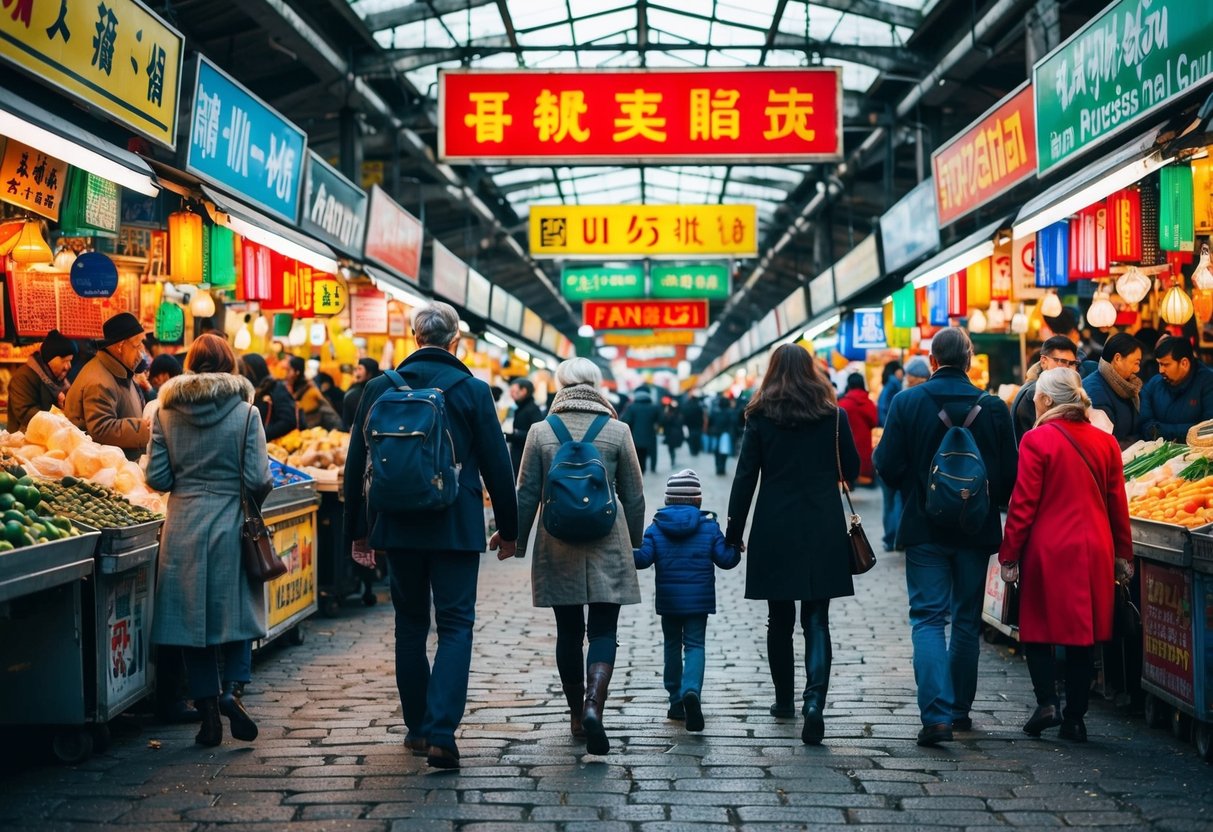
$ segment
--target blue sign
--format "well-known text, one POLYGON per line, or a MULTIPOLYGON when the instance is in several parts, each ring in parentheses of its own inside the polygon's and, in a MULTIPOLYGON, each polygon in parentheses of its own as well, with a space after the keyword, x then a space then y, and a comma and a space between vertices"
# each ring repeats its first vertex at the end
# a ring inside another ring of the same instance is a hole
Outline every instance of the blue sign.
POLYGON ((186 160, 187 170, 220 186, 292 224, 298 220, 302 174, 306 158, 306 134, 204 58, 199 56, 191 112, 186 160))
POLYGON ((85 252, 76 257, 70 270, 69 277, 71 286, 76 295, 83 298, 109 298, 115 293, 118 283, 118 273, 114 263, 107 255, 97 252, 85 252))
POLYGON ((928 303, 929 307, 928 322, 930 326, 947 326, 949 322, 948 311, 949 307, 948 298, 948 278, 943 278, 928 286, 928 303))
POLYGON ((852 338, 855 347, 859 349, 887 349, 887 344, 884 327, 884 315, 882 307, 854 309, 853 314, 852 338))
POLYGON ((1035 281, 1037 287, 1066 287, 1069 283, 1069 246, 1070 226, 1068 220, 1063 220, 1046 227, 1037 232, 1035 260, 1035 281))

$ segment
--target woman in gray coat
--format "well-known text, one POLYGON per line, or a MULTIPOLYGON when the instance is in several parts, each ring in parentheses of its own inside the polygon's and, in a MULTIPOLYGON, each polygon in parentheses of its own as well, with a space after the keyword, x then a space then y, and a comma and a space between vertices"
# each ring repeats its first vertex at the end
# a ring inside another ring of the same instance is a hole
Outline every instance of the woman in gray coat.
POLYGON ((171 493, 161 540, 153 642, 183 647, 192 699, 204 720, 195 742, 210 747, 222 743, 221 713, 229 718, 233 737, 251 742, 259 730, 241 703, 241 693, 251 674, 251 640, 266 635, 264 588, 252 585, 243 570, 240 539, 240 462, 244 455, 244 487, 259 504, 272 488, 262 424, 250 402, 253 392, 251 384, 237 373, 236 357, 224 338, 209 332, 195 340, 186 357, 186 373, 167 382, 159 392, 160 406, 154 418, 146 472, 148 487, 171 493), (223 660, 222 686, 219 670, 220 653, 223 660))
MULTIPOLYGON (((599 540, 573 543, 551 537, 540 522, 537 531, 532 569, 534 606, 554 608, 557 626, 556 663, 570 711, 570 729, 575 738, 585 737, 589 753, 606 754, 610 747, 602 723, 602 713, 615 662, 617 625, 620 606, 641 602, 632 550, 642 544, 645 514, 642 474, 629 427, 616 419, 615 411, 598 391, 602 382, 601 371, 588 359, 578 358, 560 363, 555 375, 560 389, 552 401, 548 416, 561 420, 574 440, 579 440, 601 413, 611 418, 593 441, 605 464, 608 482, 613 485, 618 509, 611 532, 599 540), (588 632, 589 648, 583 666, 582 648, 588 632)), ((536 424, 529 432, 521 461, 518 489, 519 525, 518 553, 525 553, 529 534, 541 505, 546 476, 560 444, 548 420, 536 424)))

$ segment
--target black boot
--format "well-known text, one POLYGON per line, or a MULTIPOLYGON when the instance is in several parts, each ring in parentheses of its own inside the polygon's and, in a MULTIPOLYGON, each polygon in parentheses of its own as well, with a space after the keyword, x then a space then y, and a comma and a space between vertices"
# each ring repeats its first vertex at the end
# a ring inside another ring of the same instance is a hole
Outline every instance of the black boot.
POLYGON ((610 746, 603 724, 603 711, 613 670, 613 665, 602 662, 591 665, 587 672, 586 696, 581 719, 587 738, 587 752, 597 755, 604 755, 609 752, 610 746))
POLYGON ((575 685, 563 684, 563 691, 569 707, 570 721, 570 732, 573 738, 579 740, 585 740, 586 733, 582 724, 582 710, 584 706, 585 689, 583 685, 575 685))
POLYGON ((767 641, 768 659, 771 677, 775 690, 775 702, 770 708, 771 715, 781 719, 795 717, 794 690, 795 672, 794 667, 794 649, 791 636, 775 635, 768 628, 767 641))
POLYGON ((243 706, 241 698, 243 691, 243 683, 237 682, 226 682, 222 693, 218 700, 218 710, 229 719, 232 737, 236 739, 250 742, 256 739, 258 735, 258 727, 243 706))
POLYGON ((805 634, 806 648, 806 669, 807 681, 804 696, 804 710, 805 722, 802 732, 802 743, 814 745, 820 744, 824 736, 824 723, 823 714, 828 692, 829 679, 832 665, 832 646, 828 629, 822 626, 811 626, 805 634))
POLYGON ((223 738, 223 729, 216 697, 195 699, 195 706, 202 715, 202 723, 195 740, 197 744, 210 747, 221 745, 223 738))

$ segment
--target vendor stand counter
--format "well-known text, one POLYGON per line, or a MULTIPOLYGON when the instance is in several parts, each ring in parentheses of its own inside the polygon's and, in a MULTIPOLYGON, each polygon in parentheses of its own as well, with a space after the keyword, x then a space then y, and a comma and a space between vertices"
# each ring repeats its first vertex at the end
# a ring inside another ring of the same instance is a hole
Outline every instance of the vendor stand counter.
POLYGON ((308 480, 275 488, 262 506, 262 513, 278 556, 287 562, 288 572, 265 585, 267 636, 254 644, 258 650, 283 635, 290 644, 298 645, 304 642, 303 630, 297 625, 318 610, 317 562, 317 517, 319 501, 316 494, 316 482, 308 480))
POLYGON ((1142 687, 1146 694, 1146 722, 1153 728, 1169 724, 1175 736, 1184 740, 1192 733, 1198 753, 1207 761, 1213 761, 1213 526, 1205 526, 1191 531, 1164 523, 1131 518, 1135 556, 1140 560, 1142 638, 1143 642, 1142 687))
POLYGON ((357 566, 344 546, 344 486, 343 477, 335 480, 317 480, 317 489, 321 497, 318 522, 319 554, 319 581, 321 600, 321 609, 324 615, 331 617, 339 613, 342 600, 361 591, 362 603, 371 607, 378 601, 372 587, 374 572, 357 566))

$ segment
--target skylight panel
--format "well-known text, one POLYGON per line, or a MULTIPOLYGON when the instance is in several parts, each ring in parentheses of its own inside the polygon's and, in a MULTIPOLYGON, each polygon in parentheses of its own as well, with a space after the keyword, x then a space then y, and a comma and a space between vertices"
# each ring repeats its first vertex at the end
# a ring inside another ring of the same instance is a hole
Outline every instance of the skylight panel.
POLYGON ((579 20, 573 20, 573 31, 578 44, 584 44, 622 31, 635 26, 636 18, 635 12, 630 9, 624 9, 619 11, 579 20))
POLYGON ((628 10, 628 13, 632 18, 634 24, 635 20, 634 3, 629 0, 567 0, 573 18, 577 18, 618 9, 628 10))
POLYGON ((426 66, 413 70, 407 71, 405 75, 413 86, 420 92, 430 98, 437 99, 437 79, 439 68, 452 68, 460 66, 459 61, 447 61, 426 66))
POLYGON ((410 49, 426 47, 443 48, 452 48, 459 44, 448 34, 439 21, 432 18, 381 31, 390 31, 389 48, 410 49))
POLYGON ((718 47, 761 47, 765 42, 765 32, 718 22, 712 25, 711 45, 718 47))
POLYGON ((529 181, 538 181, 551 178, 550 170, 545 168, 524 167, 526 168, 508 168, 499 173, 493 173, 493 179, 499 185, 509 185, 529 181))
POLYGON ((702 66, 704 53, 698 51, 688 52, 680 51, 676 52, 658 51, 648 52, 645 63, 650 67, 675 67, 702 66), (692 56, 699 56, 699 60, 694 60, 692 56))
POLYGON ((750 67, 758 66, 761 58, 761 52, 757 50, 731 49, 723 49, 709 55, 709 65, 716 66, 727 66, 750 67))
POLYGON ((681 14, 650 8, 648 12, 648 21, 650 26, 668 33, 674 33, 685 42, 693 42, 704 44, 709 43, 709 28, 711 24, 707 21, 681 14))
POLYGON ((569 25, 565 24, 549 26, 524 33, 519 31, 516 38, 520 44, 526 46, 548 46, 572 48, 572 31, 569 25))
POLYGON ((782 202, 787 198, 787 192, 781 189, 773 187, 730 181, 726 188, 726 196, 762 201, 782 202))
POLYGON ((442 16, 442 21, 456 38, 465 43, 469 40, 494 35, 505 34, 504 24, 496 4, 488 4, 473 8, 452 12, 442 16))
POLYGON ((592 67, 605 66, 617 61, 622 57, 623 53, 616 51, 590 51, 580 53, 580 59, 582 67, 592 67))
POLYGON ((719 20, 727 21, 765 28, 769 28, 777 7, 775 0, 735 0, 729 3, 721 2, 717 4, 716 15, 719 20))
POLYGON ((371 15, 415 5, 424 0, 415 0, 411 2, 402 2, 402 0, 359 0, 350 4, 352 9, 361 16, 371 15))
POLYGON ((776 182, 784 182, 793 187, 799 184, 803 179, 803 173, 792 170, 786 167, 778 166, 754 166, 742 167, 734 167, 733 176, 738 177, 749 177, 776 182))
POLYGON ((823 64, 831 66, 838 66, 842 68, 843 89, 865 92, 879 75, 879 70, 868 66, 849 62, 826 59, 823 64))
POLYGON ((563 22, 568 20, 566 9, 563 3, 555 3, 535 2, 535 0, 509 0, 508 7, 513 22, 517 30, 524 30, 563 22))

